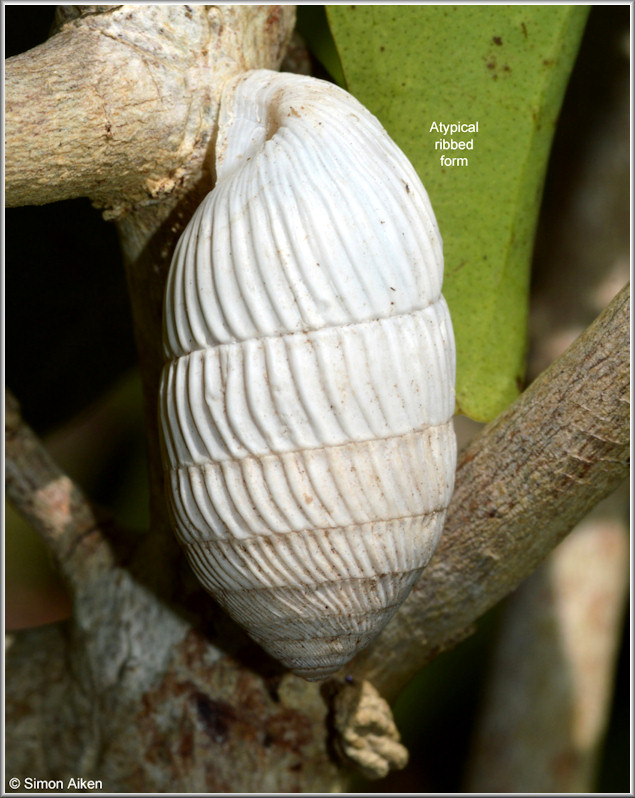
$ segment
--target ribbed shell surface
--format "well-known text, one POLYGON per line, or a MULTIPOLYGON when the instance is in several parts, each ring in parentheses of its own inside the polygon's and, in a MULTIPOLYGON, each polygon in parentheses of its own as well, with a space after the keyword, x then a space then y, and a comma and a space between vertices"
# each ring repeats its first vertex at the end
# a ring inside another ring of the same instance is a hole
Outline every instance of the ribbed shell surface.
POLYGON ((382 630, 409 592, 435 549, 453 487, 456 454, 453 428, 455 355, 451 321, 441 290, 443 267, 441 239, 426 193, 414 169, 373 116, 345 91, 316 79, 261 70, 245 74, 228 85, 222 98, 217 145, 217 185, 194 214, 175 250, 166 290, 164 339, 167 362, 162 376, 160 412, 169 501, 179 538, 200 581, 263 648, 306 679, 324 678, 342 666, 382 630))

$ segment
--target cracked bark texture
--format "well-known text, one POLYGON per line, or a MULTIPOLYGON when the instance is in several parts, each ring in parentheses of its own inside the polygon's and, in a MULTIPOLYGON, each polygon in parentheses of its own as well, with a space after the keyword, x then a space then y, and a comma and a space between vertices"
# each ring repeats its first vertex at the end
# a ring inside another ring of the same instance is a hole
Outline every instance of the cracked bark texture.
POLYGON ((49 461, 12 404, 7 409, 7 496, 28 517, 49 546, 73 594, 74 613, 70 621, 12 635, 7 655, 7 776, 102 778, 105 791, 325 792, 345 789, 348 775, 335 756, 330 735, 334 699, 349 682, 369 681, 390 700, 427 661, 465 636, 477 618, 524 579, 591 506, 613 490, 628 473, 628 288, 586 333, 460 455, 456 488, 441 545, 418 587, 376 643, 327 686, 304 683, 267 658, 202 592, 185 564, 166 519, 156 423, 156 397, 161 364, 161 311, 164 283, 174 243, 214 178, 208 165, 214 142, 219 90, 225 78, 250 67, 278 67, 293 25, 293 6, 85 6, 59 15, 59 31, 44 45, 6 62, 6 204, 40 203, 87 195, 118 227, 126 267, 144 387, 152 497, 151 530, 136 534, 118 528, 49 461))

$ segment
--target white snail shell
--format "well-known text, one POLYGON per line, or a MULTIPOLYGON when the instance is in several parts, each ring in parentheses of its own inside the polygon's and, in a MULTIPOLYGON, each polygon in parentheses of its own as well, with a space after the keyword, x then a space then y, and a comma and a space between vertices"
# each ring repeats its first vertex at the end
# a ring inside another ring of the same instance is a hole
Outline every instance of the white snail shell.
POLYGON ((265 650, 306 679, 326 678, 376 637, 402 603, 435 550, 453 487, 456 447, 453 429, 455 354, 450 316, 441 292, 443 265, 441 239, 428 197, 413 167, 373 116, 344 90, 314 78, 260 70, 244 74, 229 84, 221 101, 215 187, 196 211, 176 247, 167 285, 164 325, 166 364, 162 375, 160 411, 169 501, 179 539, 201 583, 265 650))

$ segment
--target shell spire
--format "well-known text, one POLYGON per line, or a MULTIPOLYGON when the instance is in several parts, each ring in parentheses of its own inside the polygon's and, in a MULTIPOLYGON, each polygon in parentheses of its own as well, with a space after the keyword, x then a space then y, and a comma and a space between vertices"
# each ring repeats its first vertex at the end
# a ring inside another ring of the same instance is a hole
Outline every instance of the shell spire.
POLYGON ((217 184, 194 214, 177 245, 167 283, 164 322, 165 365, 161 382, 160 413, 169 502, 179 540, 202 584, 266 651, 306 679, 322 679, 336 671, 379 634, 406 597, 435 550, 453 488, 456 448, 453 428, 455 355, 451 320, 441 291, 443 268, 441 237, 425 190, 411 164, 370 112, 344 90, 314 78, 259 70, 241 75, 226 86, 221 103, 216 167, 217 184))

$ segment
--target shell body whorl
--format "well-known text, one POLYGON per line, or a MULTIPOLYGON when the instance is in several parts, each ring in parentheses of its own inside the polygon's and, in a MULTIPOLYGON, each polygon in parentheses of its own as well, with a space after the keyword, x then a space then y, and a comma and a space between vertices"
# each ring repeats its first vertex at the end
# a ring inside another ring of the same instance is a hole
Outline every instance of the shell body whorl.
POLYGON ((305 678, 322 679, 339 668, 378 634, 399 607, 434 551, 452 491, 456 456, 453 426, 455 353, 451 321, 441 290, 443 267, 441 239, 426 193, 410 163, 368 111, 344 91, 316 79, 261 70, 245 74, 227 86, 221 104, 217 150, 217 183, 191 219, 176 248, 166 290, 164 341, 167 363, 162 374, 160 412, 169 501, 178 536, 197 575, 206 588, 267 651, 305 678))

